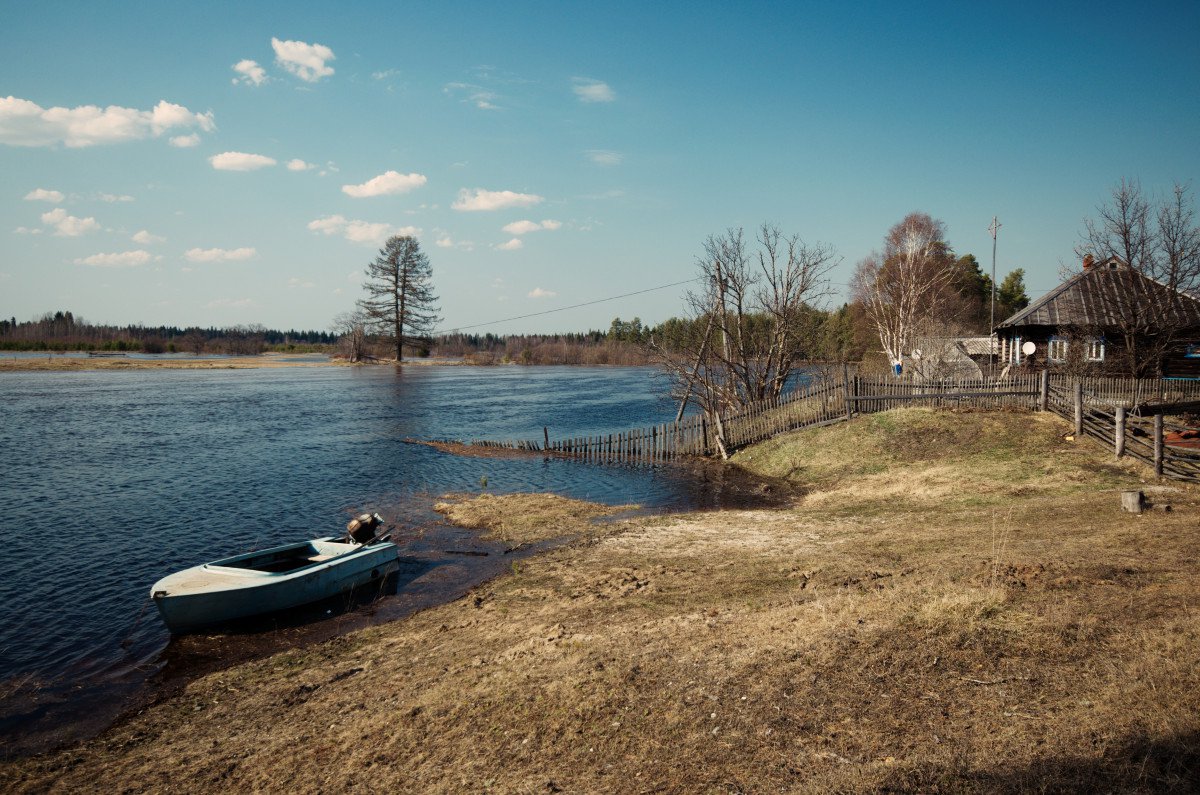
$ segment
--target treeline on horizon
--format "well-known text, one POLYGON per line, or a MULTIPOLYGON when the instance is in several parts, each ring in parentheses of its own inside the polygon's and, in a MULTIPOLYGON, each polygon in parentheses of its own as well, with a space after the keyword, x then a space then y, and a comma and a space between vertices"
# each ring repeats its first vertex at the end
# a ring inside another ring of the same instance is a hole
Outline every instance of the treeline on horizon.
MULTIPOLYGON (((339 353, 339 334, 328 331, 274 330, 257 324, 217 328, 92 324, 68 311, 57 311, 29 321, 0 320, 0 351, 96 351, 252 355, 269 351, 339 353)), ((643 365, 653 360, 652 345, 669 352, 690 349, 706 332, 705 318, 689 319, 674 317, 656 325, 645 325, 638 317, 628 321, 617 316, 606 330, 541 334, 449 333, 430 338, 413 351, 418 357, 461 358, 469 364, 578 365, 643 365)), ((860 304, 850 302, 830 311, 808 307, 799 320, 805 327, 799 338, 810 341, 802 356, 809 361, 858 361, 879 347, 877 332, 860 304)), ((991 282, 971 254, 956 259, 955 288, 961 302, 956 314, 963 319, 957 330, 965 334, 988 334, 991 282)), ((1028 303, 1023 281, 1024 272, 1017 268, 997 289, 996 319, 997 323, 1028 303)), ((368 352, 382 358, 388 356, 385 340, 368 341, 368 352)), ((764 332, 769 324, 764 316, 761 323, 764 332)))
POLYGON ((127 325, 123 326, 92 324, 68 311, 48 312, 33 320, 20 322, 14 317, 0 320, 0 351, 87 351, 161 353, 215 353, 251 355, 273 350, 294 352, 327 351, 337 342, 337 335, 324 331, 272 330, 259 325, 243 325, 220 328, 127 325))

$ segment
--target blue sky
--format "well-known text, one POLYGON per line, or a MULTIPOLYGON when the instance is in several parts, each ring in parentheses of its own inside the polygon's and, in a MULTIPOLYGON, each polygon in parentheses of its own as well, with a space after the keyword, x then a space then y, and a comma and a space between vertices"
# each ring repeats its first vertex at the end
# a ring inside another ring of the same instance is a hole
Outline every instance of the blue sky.
MULTIPOLYGON (((20 3, 4 0, 0 40, 0 316, 23 319, 64 308, 95 322, 324 328, 361 295, 362 271, 388 233, 413 232, 431 259, 446 329, 548 310, 688 279, 706 235, 766 221, 838 250, 837 288, 903 215, 919 209, 945 221, 951 245, 991 266, 991 216, 1000 218, 998 272, 1024 267, 1031 295, 1054 286, 1087 217, 1121 177, 1136 178, 1151 194, 1200 177, 1200 4, 728 3, 20 3)), ((617 315, 656 322, 681 312, 681 286, 596 305, 482 328, 498 332, 602 329, 617 315)))

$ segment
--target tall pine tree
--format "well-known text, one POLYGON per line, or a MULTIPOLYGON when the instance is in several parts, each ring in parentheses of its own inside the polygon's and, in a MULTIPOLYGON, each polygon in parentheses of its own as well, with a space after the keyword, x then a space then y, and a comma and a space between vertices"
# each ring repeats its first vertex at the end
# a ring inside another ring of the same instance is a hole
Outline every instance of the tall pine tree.
POLYGON ((432 270, 427 256, 421 252, 418 241, 412 236, 393 236, 387 240, 379 254, 366 268, 367 281, 363 284, 368 297, 358 302, 373 330, 380 335, 394 341, 397 363, 401 362, 404 345, 418 345, 426 342, 434 327, 441 319, 437 313, 437 297, 432 288, 432 270))

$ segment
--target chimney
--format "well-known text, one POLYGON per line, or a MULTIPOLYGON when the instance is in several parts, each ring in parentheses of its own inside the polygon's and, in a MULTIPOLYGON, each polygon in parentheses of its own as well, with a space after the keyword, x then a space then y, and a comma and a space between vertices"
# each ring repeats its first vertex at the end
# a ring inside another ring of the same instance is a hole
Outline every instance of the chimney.
POLYGON ((1085 271, 1090 270, 1094 266, 1095 262, 1093 255, 1089 253, 1084 256, 1082 264, 1085 271))

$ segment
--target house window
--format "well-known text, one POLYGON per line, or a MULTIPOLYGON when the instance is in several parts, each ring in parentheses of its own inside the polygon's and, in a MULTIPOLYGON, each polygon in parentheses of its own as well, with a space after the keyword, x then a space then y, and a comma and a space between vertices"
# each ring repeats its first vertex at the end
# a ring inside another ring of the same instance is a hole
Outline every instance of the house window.
POLYGON ((1103 361, 1105 357, 1105 344, 1103 338, 1089 338, 1086 343, 1085 355, 1088 362, 1096 362, 1103 361))
POLYGON ((1189 343, 1186 345, 1185 358, 1191 359, 1200 358, 1200 343, 1189 343))
POLYGON ((1048 346, 1048 359, 1052 362, 1065 362, 1067 357, 1068 340, 1058 337, 1051 337, 1048 346))

